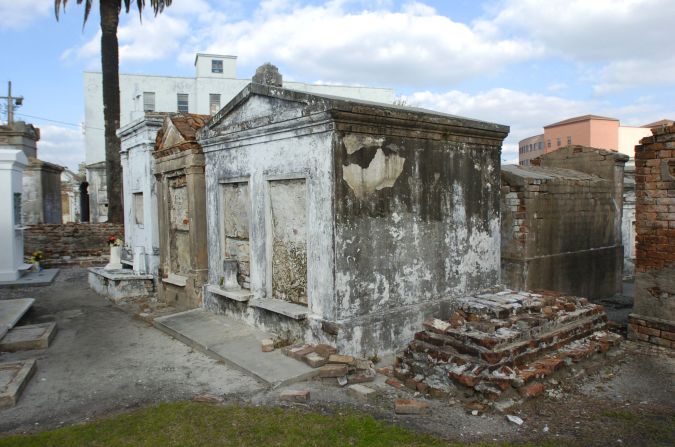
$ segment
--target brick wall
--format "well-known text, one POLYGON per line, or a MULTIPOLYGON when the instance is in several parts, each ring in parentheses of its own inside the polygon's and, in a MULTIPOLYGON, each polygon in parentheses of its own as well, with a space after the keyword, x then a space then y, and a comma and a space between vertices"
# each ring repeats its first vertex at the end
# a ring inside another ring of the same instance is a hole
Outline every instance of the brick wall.
POLYGON ((629 319, 629 338, 642 340, 669 347, 675 348, 675 125, 652 129, 653 136, 642 139, 640 145, 636 146, 636 232, 637 236, 636 255, 635 299, 633 312, 629 319))
POLYGON ((100 223, 68 223, 66 224, 45 224, 29 226, 24 232, 24 253, 28 256, 37 249, 43 251, 47 260, 58 260, 65 256, 76 258, 106 255, 110 252, 106 241, 109 235, 114 234, 124 241, 124 228, 122 224, 100 223))

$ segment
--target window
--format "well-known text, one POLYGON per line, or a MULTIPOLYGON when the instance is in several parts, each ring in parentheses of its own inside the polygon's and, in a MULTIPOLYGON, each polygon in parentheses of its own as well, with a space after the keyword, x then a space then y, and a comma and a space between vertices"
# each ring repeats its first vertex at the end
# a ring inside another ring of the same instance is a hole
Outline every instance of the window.
POLYGON ((557 146, 560 147, 561 145, 561 139, 559 136, 557 139, 557 146))
POLYGON ((543 141, 539 141, 541 142, 538 142, 538 149, 541 150, 543 149, 543 141))
POLYGON ((567 145, 571 145, 572 143, 572 138, 573 137, 569 136, 567 138, 567 145))
POLYGON ((209 106, 210 114, 213 115, 219 111, 220 109, 220 103, 221 95, 219 94, 209 94, 209 106))
POLYGON ((143 92, 143 111, 146 112, 154 112, 155 110, 155 92, 143 92))
POLYGON ((143 192, 133 193, 132 195, 134 219, 135 224, 142 226, 144 222, 143 192))
POLYGON ((212 73, 223 73, 223 62, 224 61, 215 59, 211 61, 212 63, 212 73))
POLYGON ((551 141, 549 138, 547 141, 547 147, 550 148, 551 148, 551 141))
POLYGON ((177 96, 177 111, 180 113, 188 113, 189 109, 189 96, 188 94, 178 93, 177 96))

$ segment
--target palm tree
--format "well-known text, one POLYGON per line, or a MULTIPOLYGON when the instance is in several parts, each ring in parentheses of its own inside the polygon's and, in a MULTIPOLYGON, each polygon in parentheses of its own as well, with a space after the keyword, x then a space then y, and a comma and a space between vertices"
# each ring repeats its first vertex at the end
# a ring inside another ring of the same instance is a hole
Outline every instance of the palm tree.
MULTIPOLYGON (((120 142, 116 135, 116 131, 119 127, 120 119, 119 62, 117 31, 119 20, 119 15, 123 7, 128 14, 133 0, 99 0, 100 24, 102 33, 101 40, 102 87, 103 94, 106 177, 108 200, 108 222, 123 223, 122 176, 120 158, 120 142)), ((171 4, 172 0, 150 0, 150 5, 156 15, 171 4)), ((87 20, 94 0, 77 0, 77 4, 85 4, 83 27, 87 20)), ((58 21, 61 8, 65 12, 66 5, 68 0, 55 0, 55 15, 58 21)), ((135 0, 140 15, 145 5, 145 0, 135 0)))

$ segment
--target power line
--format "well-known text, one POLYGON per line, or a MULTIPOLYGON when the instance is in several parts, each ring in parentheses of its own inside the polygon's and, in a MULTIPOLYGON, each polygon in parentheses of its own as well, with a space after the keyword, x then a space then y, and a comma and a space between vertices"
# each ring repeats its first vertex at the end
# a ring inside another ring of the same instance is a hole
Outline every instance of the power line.
POLYGON ((47 118, 36 116, 20 113, 16 113, 16 115, 29 118, 37 119, 45 121, 50 122, 77 127, 81 129, 84 128, 86 129, 99 130, 103 131, 105 129, 88 126, 84 126, 81 124, 71 123, 58 120, 55 120, 47 118))

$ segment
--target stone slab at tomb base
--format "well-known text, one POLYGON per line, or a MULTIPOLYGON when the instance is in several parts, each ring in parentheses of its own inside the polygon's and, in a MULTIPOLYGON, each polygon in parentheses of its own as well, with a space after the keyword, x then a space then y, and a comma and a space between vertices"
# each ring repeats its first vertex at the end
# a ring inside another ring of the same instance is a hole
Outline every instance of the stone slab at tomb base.
POLYGON ((143 275, 133 274, 133 271, 129 269, 111 270, 106 270, 100 267, 92 267, 88 269, 88 281, 90 288, 99 294, 107 297, 115 303, 133 302, 140 298, 153 296, 155 292, 154 276, 150 275, 143 275))
POLYGON ((28 271, 22 274, 18 279, 10 281, 0 281, 0 288, 9 287, 27 287, 46 286, 51 285, 59 273, 59 268, 50 268, 38 272, 36 271, 28 271))
POLYGON ((318 371, 305 364, 284 356, 280 351, 261 352, 261 342, 273 336, 250 326, 241 321, 221 315, 217 315, 202 309, 194 309, 154 319, 155 327, 188 345, 253 377, 266 385, 282 386, 309 379, 317 375, 318 371))
POLYGON ((415 338, 397 358, 393 374, 407 386, 439 397, 458 389, 471 389, 488 400, 519 396, 532 397, 545 391, 547 379, 556 372, 599 353, 604 353, 620 342, 620 336, 607 331, 607 318, 601 305, 590 303, 587 299, 567 296, 552 292, 533 293, 505 291, 475 295, 459 300, 457 309, 448 320, 431 318, 424 322, 424 330, 415 334, 415 338))
POLYGON ((36 361, 31 359, 21 361, 0 363, 0 409, 12 407, 16 404, 23 390, 34 373, 36 369, 36 361))

